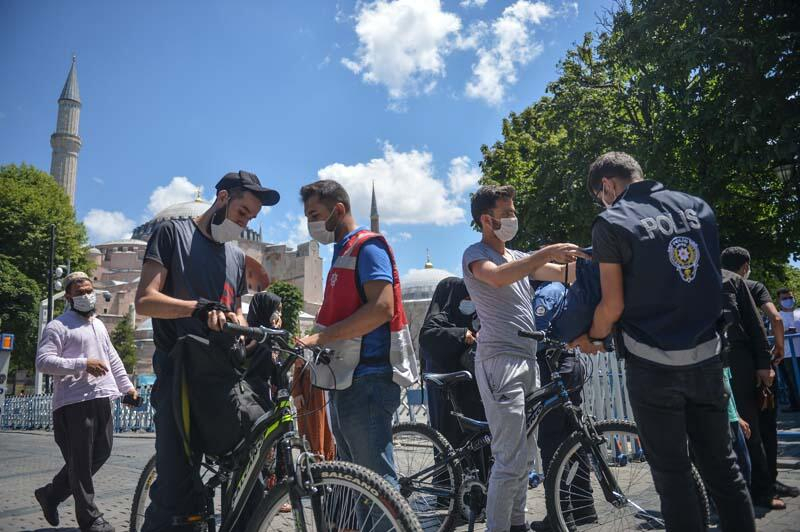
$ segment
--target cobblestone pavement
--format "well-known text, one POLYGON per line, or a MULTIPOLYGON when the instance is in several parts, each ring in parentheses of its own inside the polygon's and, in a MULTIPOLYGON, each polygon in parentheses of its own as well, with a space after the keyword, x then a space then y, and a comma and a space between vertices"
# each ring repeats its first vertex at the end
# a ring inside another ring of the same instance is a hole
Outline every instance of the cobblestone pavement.
MULTIPOLYGON (((0 522, 0 531, 77 532, 71 499, 60 507, 61 528, 52 528, 47 525, 33 496, 34 489, 47 483, 63 464, 60 454, 50 432, 0 432, 0 522)), ((136 435, 126 434, 115 437, 113 455, 95 478, 98 505, 118 531, 127 530, 132 494, 141 469, 152 454, 154 441, 152 435, 136 435)), ((786 499, 788 510, 768 512, 758 509, 758 530, 779 532, 800 530, 800 499, 786 499)), ((800 487, 800 471, 795 452, 788 452, 782 460, 781 465, 794 467, 780 469, 780 479, 788 484, 800 487)), ((530 520, 540 519, 544 512, 544 499, 542 486, 528 492, 528 516, 530 520)), ((467 526, 459 526, 457 530, 464 531, 467 526)), ((475 530, 486 530, 480 524, 475 530)))

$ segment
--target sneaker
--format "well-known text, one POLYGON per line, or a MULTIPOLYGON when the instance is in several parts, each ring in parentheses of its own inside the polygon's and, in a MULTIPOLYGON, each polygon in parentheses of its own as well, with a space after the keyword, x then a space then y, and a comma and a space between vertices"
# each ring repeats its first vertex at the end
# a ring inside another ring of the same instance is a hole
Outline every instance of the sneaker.
POLYGON ((527 532, 527 526, 523 524, 524 525, 512 525, 510 528, 510 532, 527 532))
POLYGON ((787 485, 779 481, 776 481, 775 484, 776 495, 780 497, 796 497, 800 494, 800 490, 796 487, 787 485))
POLYGON ((43 487, 35 490, 34 494, 41 507, 45 520, 52 526, 59 526, 58 504, 52 504, 47 497, 47 487, 43 487))
MULTIPOLYGON (((535 532, 554 532, 558 530, 557 527, 552 525, 549 520, 549 516, 545 516, 544 520, 538 521, 534 521, 530 523, 529 529, 535 532)), ((573 531, 577 530, 575 523, 571 516, 567 514, 566 519, 567 528, 569 531, 573 531)))
POLYGON ((89 528, 83 529, 82 528, 82 532, 115 532, 115 528, 102 517, 98 517, 92 524, 89 528))

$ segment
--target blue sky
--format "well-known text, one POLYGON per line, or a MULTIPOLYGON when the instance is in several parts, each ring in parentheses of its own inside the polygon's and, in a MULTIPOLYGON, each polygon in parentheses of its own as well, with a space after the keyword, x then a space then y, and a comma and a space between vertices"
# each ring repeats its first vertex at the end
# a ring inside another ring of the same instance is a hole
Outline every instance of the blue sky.
POLYGON ((77 56, 82 107, 80 129, 83 145, 79 158, 76 209, 95 243, 123 236, 166 204, 192 199, 198 186, 209 199, 215 183, 226 171, 248 169, 282 194, 282 203, 261 215, 251 226, 263 226, 266 241, 295 244, 308 238, 297 194, 300 185, 327 176, 342 181, 350 191, 358 219, 368 224, 369 190, 375 181, 383 226, 395 250, 401 274, 423 265, 427 248, 435 265, 460 275, 460 253, 478 237, 468 226, 468 195, 479 176, 480 145, 500 139, 501 118, 536 101, 556 74, 556 65, 568 47, 596 28, 597 17, 611 2, 554 2, 475 0, 411 0, 284 2, 252 1, 204 2, 16 1, 0 2, 0 64, 4 81, 0 86, 0 164, 25 162, 50 171, 49 137, 55 130, 57 103, 74 52, 77 56))

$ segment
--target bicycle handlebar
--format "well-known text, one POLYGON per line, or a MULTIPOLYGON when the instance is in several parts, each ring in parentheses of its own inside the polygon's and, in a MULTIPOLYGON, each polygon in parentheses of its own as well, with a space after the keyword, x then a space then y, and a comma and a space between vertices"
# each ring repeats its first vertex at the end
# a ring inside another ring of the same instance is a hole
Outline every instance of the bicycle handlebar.
POLYGON ((547 337, 544 331, 527 331, 519 330, 517 334, 521 337, 528 338, 538 341, 546 341, 547 337))
POLYGON ((274 329, 263 327, 255 327, 243 326, 230 322, 226 322, 223 326, 223 331, 230 333, 242 335, 257 341, 257 342, 262 343, 269 337, 274 337, 289 338, 289 332, 281 329, 274 329))

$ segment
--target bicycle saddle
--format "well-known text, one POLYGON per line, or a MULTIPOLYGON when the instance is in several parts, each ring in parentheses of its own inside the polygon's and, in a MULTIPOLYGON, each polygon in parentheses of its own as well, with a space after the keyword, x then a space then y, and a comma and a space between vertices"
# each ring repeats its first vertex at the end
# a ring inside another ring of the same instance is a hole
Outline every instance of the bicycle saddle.
POLYGON ((422 376, 426 382, 442 386, 446 386, 462 382, 467 382, 472 380, 472 374, 468 371, 464 370, 450 373, 427 373, 422 376))

